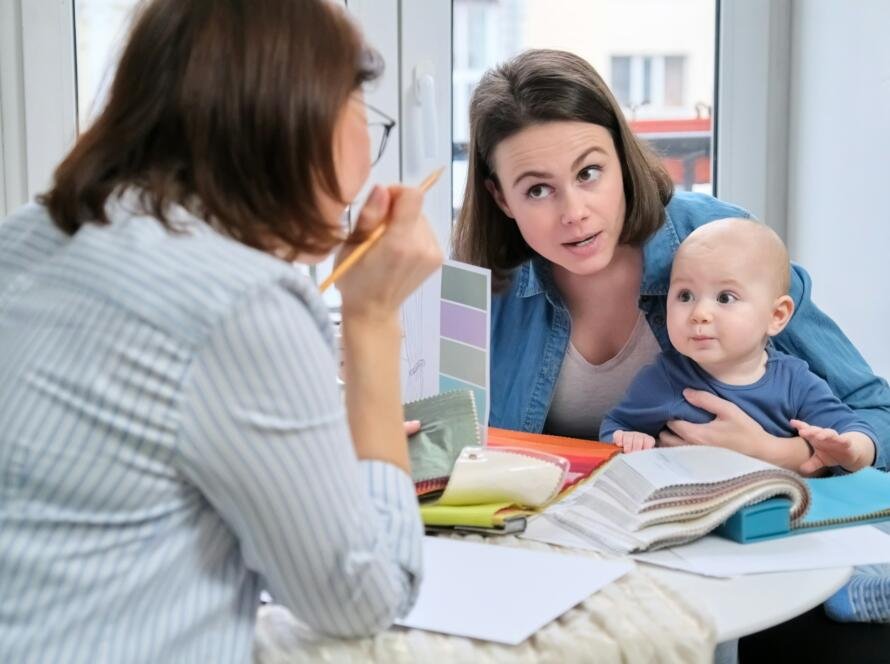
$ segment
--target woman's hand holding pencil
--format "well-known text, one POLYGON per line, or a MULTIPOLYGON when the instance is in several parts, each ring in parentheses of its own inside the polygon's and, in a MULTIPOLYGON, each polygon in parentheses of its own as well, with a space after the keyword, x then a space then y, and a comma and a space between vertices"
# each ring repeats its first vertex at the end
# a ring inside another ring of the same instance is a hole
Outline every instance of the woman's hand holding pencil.
POLYGON ((400 394, 400 373, 399 352, 401 337, 399 309, 402 303, 442 262, 442 253, 434 232, 422 213, 423 189, 392 185, 387 188, 375 187, 360 213, 356 226, 356 236, 368 238, 361 245, 347 243, 341 250, 331 281, 335 280, 342 297, 342 315, 344 388, 349 424, 358 458, 389 462, 411 474, 400 394))
MULTIPOLYGON (((382 235, 386 228, 386 222, 384 218, 368 235, 366 239, 358 244, 347 256, 338 262, 331 274, 319 285, 322 292, 335 282, 361 258, 364 254, 382 235)), ((436 182, 444 171, 444 167, 440 167, 428 175, 417 188, 423 196, 436 182)), ((365 230, 362 225, 362 216, 360 216, 355 235, 361 235, 365 230)), ((379 191, 376 186, 367 200, 366 205, 370 204, 379 191)))
POLYGON ((373 189, 357 220, 355 234, 368 238, 358 245, 348 243, 341 249, 333 274, 321 285, 322 291, 335 281, 341 293, 344 317, 365 316, 381 320, 393 316, 401 304, 442 262, 442 252, 432 228, 422 213, 423 195, 440 175, 443 169, 438 169, 417 188, 396 185, 386 188, 378 186, 373 189))

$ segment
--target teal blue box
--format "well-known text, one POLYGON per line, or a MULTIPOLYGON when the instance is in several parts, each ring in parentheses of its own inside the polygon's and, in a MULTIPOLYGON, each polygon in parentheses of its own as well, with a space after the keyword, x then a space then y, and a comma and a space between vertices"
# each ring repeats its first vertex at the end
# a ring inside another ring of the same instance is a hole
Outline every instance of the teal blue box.
POLYGON ((791 531, 790 516, 791 500, 787 498, 777 497, 756 504, 743 507, 714 531, 714 534, 742 543, 749 543, 786 535, 791 531))

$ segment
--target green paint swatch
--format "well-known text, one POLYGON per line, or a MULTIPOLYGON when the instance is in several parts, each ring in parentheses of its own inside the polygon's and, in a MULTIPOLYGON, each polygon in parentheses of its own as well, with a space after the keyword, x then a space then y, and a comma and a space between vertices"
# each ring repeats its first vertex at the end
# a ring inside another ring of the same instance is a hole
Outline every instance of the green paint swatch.
POLYGON ((482 310, 487 310, 488 290, 488 282, 486 275, 459 269, 445 264, 442 269, 442 281, 441 294, 443 299, 453 301, 482 310))

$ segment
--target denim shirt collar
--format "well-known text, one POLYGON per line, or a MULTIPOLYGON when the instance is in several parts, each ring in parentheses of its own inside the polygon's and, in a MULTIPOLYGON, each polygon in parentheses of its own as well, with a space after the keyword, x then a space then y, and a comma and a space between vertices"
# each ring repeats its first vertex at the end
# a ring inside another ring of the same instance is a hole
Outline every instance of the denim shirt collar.
POLYGON ((551 262, 536 254, 532 259, 520 265, 516 290, 516 296, 520 298, 527 298, 544 294, 551 305, 556 307, 565 308, 564 302, 553 277, 551 262))
MULTIPOLYGON (((659 229, 643 246, 643 272, 640 290, 640 295, 666 295, 668 290, 672 261, 680 243, 679 237, 668 210, 666 208, 664 222, 659 229)), ((519 268, 516 296, 524 299, 544 293, 550 302, 556 306, 562 306, 562 299, 553 279, 551 263, 538 255, 526 262, 519 268)))

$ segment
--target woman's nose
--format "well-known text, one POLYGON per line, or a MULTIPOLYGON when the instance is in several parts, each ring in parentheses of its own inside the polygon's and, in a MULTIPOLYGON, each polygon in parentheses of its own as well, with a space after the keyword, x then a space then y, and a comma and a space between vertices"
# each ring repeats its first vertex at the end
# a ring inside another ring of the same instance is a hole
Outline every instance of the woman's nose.
POLYGON ((569 225, 578 223, 586 219, 587 215, 586 203, 583 192, 574 189, 570 187, 566 192, 563 197, 562 223, 569 225))

